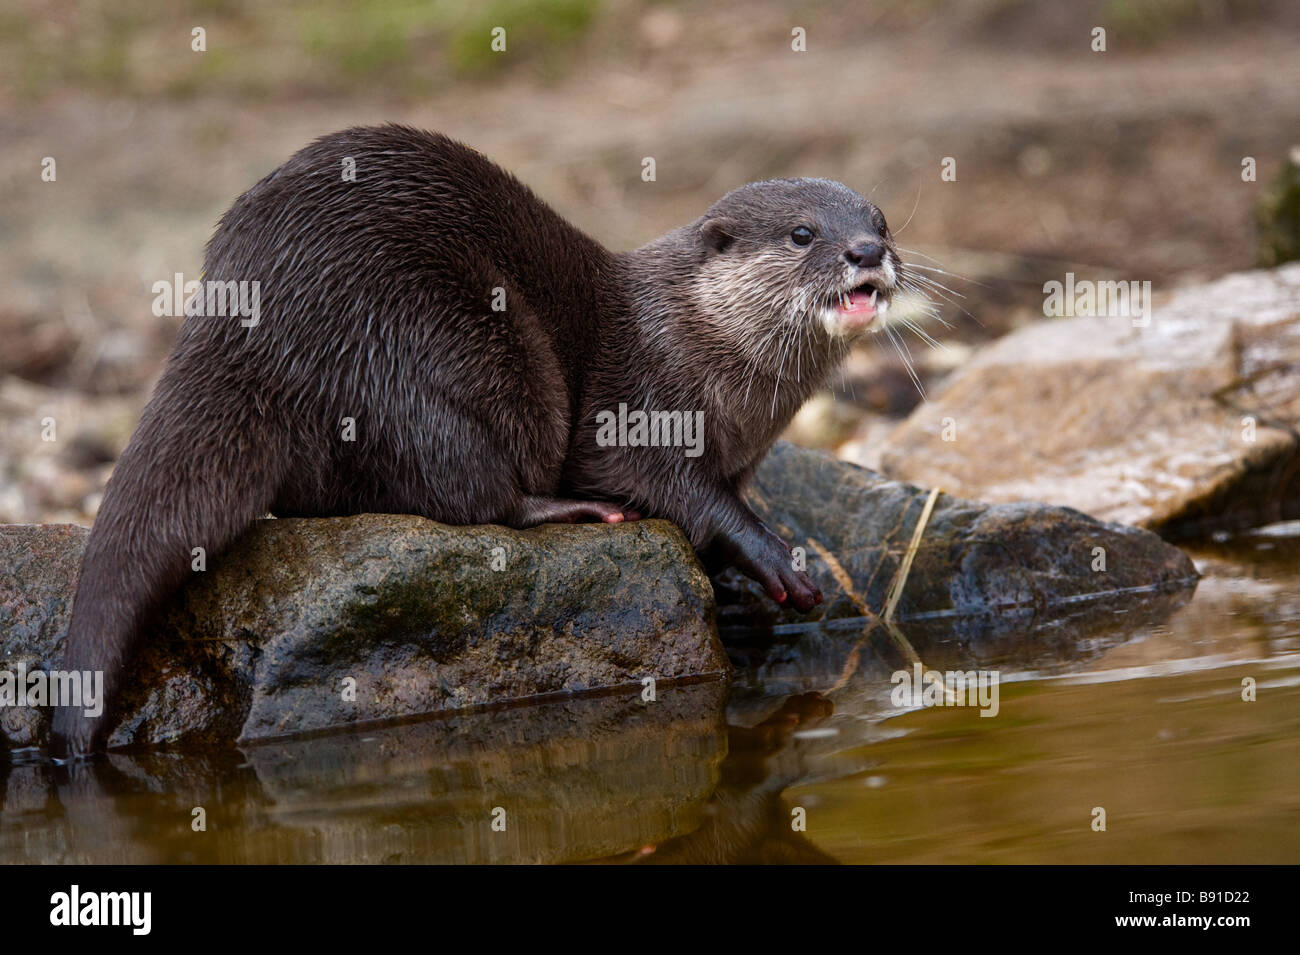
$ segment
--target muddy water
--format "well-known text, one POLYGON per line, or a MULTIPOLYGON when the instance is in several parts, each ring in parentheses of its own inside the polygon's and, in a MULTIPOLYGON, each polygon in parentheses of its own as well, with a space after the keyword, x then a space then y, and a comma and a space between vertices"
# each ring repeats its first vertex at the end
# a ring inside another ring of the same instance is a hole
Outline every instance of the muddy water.
POLYGON ((28 754, 0 767, 0 862, 816 862, 1300 862, 1300 527, 1282 528, 1191 551, 1204 577, 1194 592, 1092 608, 1087 618, 1005 621, 981 629, 904 625, 901 639, 853 624, 765 636, 727 634, 738 669, 731 683, 660 688, 653 703, 636 694, 559 702, 216 752, 120 754, 68 773, 28 754), (897 707, 890 678, 919 659, 925 668, 997 671, 997 714, 986 718, 977 706, 897 707))

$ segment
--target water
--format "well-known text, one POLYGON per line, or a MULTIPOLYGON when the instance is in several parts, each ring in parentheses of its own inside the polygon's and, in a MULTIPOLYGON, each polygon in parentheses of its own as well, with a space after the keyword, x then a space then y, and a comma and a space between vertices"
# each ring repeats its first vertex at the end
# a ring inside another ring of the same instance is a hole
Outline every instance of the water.
POLYGON ((1300 862, 1300 533, 1286 527, 1192 550, 1204 577, 1194 593, 1101 608, 1111 619, 1014 621, 991 637, 904 627, 906 646, 877 631, 798 630, 763 639, 730 634, 738 670, 732 682, 660 688, 653 703, 634 693, 458 715, 378 729, 209 752, 118 754, 74 771, 50 766, 31 753, 0 767, 0 861, 103 862, 888 862, 1199 863, 1300 862), (891 674, 910 665, 909 646, 929 666, 998 669, 998 715, 983 718, 978 708, 947 706, 901 711, 890 703, 891 674), (1246 679, 1254 680, 1254 702, 1242 700, 1246 679), (1098 808, 1105 810, 1105 831, 1093 829, 1098 808))

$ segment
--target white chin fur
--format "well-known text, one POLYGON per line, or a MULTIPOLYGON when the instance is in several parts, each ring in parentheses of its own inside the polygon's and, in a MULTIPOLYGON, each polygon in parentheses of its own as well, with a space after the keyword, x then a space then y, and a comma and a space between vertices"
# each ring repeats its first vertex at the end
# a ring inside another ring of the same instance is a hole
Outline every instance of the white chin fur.
POLYGON ((823 306, 818 309, 818 316, 824 329, 828 336, 834 337, 842 333, 838 318, 838 310, 823 306))

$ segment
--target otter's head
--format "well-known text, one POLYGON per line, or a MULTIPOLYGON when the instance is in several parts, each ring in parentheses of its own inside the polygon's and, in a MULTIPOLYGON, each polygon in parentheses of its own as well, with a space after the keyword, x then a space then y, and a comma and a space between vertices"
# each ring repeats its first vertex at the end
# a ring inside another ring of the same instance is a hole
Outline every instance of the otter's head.
POLYGON ((798 328, 846 341, 882 326, 903 267, 882 213, 876 206, 843 184, 826 179, 778 179, 753 183, 733 190, 712 206, 696 225, 703 260, 693 294, 701 311, 730 326, 739 318, 752 323, 778 322, 793 332, 798 328))

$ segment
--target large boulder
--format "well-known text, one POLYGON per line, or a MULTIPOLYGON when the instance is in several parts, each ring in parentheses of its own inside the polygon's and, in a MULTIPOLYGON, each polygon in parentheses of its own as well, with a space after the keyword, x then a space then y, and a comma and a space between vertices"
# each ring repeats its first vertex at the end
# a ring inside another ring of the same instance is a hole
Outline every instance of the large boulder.
MULTIPOLYGON (((687 541, 673 525, 657 521, 516 531, 494 526, 454 528, 412 516, 366 515, 347 518, 263 521, 175 597, 133 659, 111 745, 176 741, 253 739, 557 694, 636 686, 646 677, 667 681, 722 676, 729 666, 713 628, 713 593, 687 541)), ((0 525, 0 654, 5 668, 49 669, 60 660, 87 531, 68 525, 0 525)), ((0 708, 0 729, 11 748, 43 743, 48 712, 27 708, 0 708)))
POLYGON ((1036 322, 997 341, 956 372, 936 399, 920 407, 891 434, 881 456, 882 471, 892 477, 991 502, 1038 500, 1077 508, 1101 519, 1134 524, 1175 536, 1246 527, 1300 515, 1300 263, 1271 270, 1236 274, 1157 299, 1147 327, 1136 327, 1129 317, 1078 317, 1036 322))

